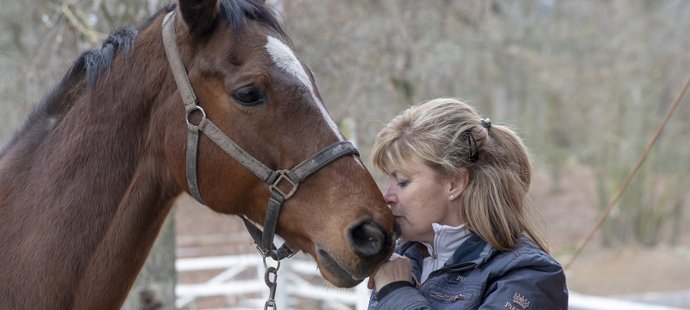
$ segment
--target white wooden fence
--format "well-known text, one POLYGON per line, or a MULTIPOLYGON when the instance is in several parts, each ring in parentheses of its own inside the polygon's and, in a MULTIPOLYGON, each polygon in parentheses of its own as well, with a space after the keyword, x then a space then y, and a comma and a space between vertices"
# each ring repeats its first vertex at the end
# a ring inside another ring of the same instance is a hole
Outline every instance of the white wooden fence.
MULTIPOLYGON (((214 272, 215 275, 199 283, 189 284, 178 284, 176 288, 176 308, 181 309, 197 309, 197 302, 201 299, 220 296, 231 298, 229 304, 237 304, 233 306, 217 305, 225 309, 262 309, 269 291, 264 281, 264 273, 265 269, 262 258, 255 253, 245 255, 208 257, 177 259, 176 266, 178 274, 192 272, 214 272)), ((351 309, 362 310, 366 309, 370 292, 366 287, 366 281, 353 289, 340 289, 326 283, 322 278, 313 261, 295 257, 281 261, 278 273, 278 283, 276 295, 276 303, 279 309, 313 308, 314 304, 320 309, 351 309), (302 304, 311 303, 308 307, 302 304)))
MULTIPOLYGON (((176 264, 178 274, 190 272, 213 272, 214 276, 196 284, 178 284, 176 288, 176 305, 178 309, 218 308, 227 309, 262 309, 269 291, 264 281, 264 266, 261 257, 255 253, 244 255, 177 259, 176 264), (197 307, 197 302, 205 298, 220 297, 231 298, 224 304, 206 307, 197 307)), ((362 310, 367 309, 370 290, 366 288, 366 281, 351 289, 335 288, 322 279, 314 261, 294 257, 282 261, 278 274, 278 283, 276 297, 276 304, 279 309, 321 309, 336 310, 349 309, 362 310)), ((661 310, 682 309, 610 298, 583 295, 570 291, 569 308, 575 310, 601 310, 630 309, 661 310)))

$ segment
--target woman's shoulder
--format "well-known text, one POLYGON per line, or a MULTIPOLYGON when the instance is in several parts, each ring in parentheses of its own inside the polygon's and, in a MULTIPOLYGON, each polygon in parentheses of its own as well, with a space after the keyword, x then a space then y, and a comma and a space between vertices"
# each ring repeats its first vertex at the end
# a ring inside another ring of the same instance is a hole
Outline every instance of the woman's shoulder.
POLYGON ((525 268, 556 270, 562 270, 561 264, 551 255, 540 248, 528 237, 523 237, 516 247, 510 251, 500 252, 497 253, 493 260, 493 264, 501 265, 508 269, 525 268))

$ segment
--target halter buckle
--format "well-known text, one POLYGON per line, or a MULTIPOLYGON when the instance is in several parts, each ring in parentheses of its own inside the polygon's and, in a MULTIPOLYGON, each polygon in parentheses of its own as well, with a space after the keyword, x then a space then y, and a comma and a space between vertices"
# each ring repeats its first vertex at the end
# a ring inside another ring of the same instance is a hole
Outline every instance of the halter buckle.
POLYGON ((269 186, 269 190, 279 194, 286 200, 292 196, 296 191, 298 187, 299 183, 294 181, 288 174, 290 172, 287 170, 279 170, 275 172, 279 175, 274 182, 269 186), (287 193, 279 187, 280 183, 284 180, 292 187, 287 193))

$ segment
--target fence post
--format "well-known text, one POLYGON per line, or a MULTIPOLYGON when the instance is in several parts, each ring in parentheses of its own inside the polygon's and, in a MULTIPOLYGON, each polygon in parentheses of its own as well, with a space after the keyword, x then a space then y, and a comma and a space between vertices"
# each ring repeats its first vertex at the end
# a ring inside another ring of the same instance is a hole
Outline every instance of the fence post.
POLYGON ((368 279, 365 279, 364 281, 355 287, 355 294, 356 298, 355 309, 358 310, 367 310, 368 308, 369 298, 371 293, 367 286, 368 279))
POLYGON ((175 268, 175 233, 174 208, 167 217, 143 267, 131 289, 125 302, 121 308, 125 310, 146 309, 173 309, 175 306, 175 288, 177 275, 175 268))

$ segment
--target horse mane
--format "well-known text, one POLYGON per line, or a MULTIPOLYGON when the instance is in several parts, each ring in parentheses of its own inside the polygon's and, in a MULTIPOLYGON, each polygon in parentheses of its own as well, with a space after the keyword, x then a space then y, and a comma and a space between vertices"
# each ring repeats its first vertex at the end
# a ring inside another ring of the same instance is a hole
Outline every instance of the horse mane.
MULTIPOLYGON (((100 76, 109 69, 117 53, 124 47, 127 54, 131 53, 133 46, 133 42, 138 32, 135 28, 120 28, 110 34, 99 49, 93 49, 83 52, 72 64, 63 78, 58 84, 32 111, 24 123, 10 141, 5 144, 0 150, 0 158, 22 136, 33 128, 42 133, 50 131, 72 107, 77 99, 95 87, 100 76)), ((46 136, 35 131, 32 136, 46 136)))
MULTIPOLYGON (((162 8, 137 28, 121 27, 112 32, 100 47, 85 51, 74 61, 63 78, 57 85, 32 111, 23 125, 4 146, 0 147, 0 157, 26 133, 33 130, 38 131, 31 133, 31 137, 45 137, 45 133, 52 129, 72 107, 78 98, 88 94, 97 84, 101 76, 109 70, 115 57, 120 51, 124 51, 126 57, 132 56, 135 48, 134 42, 140 30, 148 28, 159 15, 170 12, 176 8, 176 4, 171 4, 162 8)), ((220 0, 221 11, 220 18, 224 18, 226 22, 233 30, 238 31, 244 27, 247 19, 256 21, 273 30, 291 45, 291 43, 273 9, 258 0, 220 0)), ((35 145, 39 141, 33 141, 35 145)))
POLYGON ((110 34, 109 36, 102 45, 100 49, 93 49, 84 53, 79 57, 83 59, 84 66, 87 73, 88 84, 88 88, 91 89, 96 85, 100 76, 109 69, 115 57, 120 50, 124 49, 125 55, 129 56, 133 49, 133 42, 138 33, 138 29, 128 28, 119 28, 110 34))
MULTIPOLYGON (((50 105, 54 98, 76 81, 75 77, 86 72, 89 90, 95 87, 100 76, 109 69, 117 53, 123 48, 128 57, 134 49, 133 42, 140 30, 148 27, 160 14, 169 12, 175 9, 176 5, 171 4, 158 11, 138 28, 130 28, 122 27, 112 32, 100 48, 87 51, 80 55, 56 89, 44 100, 43 105, 50 105)), ((221 0, 222 16, 234 31, 242 29, 247 19, 255 20, 274 30, 286 40, 289 40, 274 12, 270 7, 256 0, 221 0)))
MULTIPOLYGON (((138 28, 130 28, 122 27, 112 32, 99 49, 93 49, 85 52, 76 60, 71 69, 60 84, 58 90, 69 85, 62 85, 65 80, 71 80, 72 75, 80 73, 81 70, 85 70, 87 77, 89 90, 93 88, 97 83, 100 76, 109 69, 115 57, 122 48, 128 57, 133 50, 133 43, 140 29, 146 28, 162 13, 166 13, 175 9, 176 5, 173 4, 163 8, 151 17, 138 28)), ((262 3, 254 0, 221 0, 222 16, 233 30, 238 30, 243 28, 246 19, 254 20, 263 24, 274 30, 286 39, 288 39, 283 29, 281 24, 276 17, 275 12, 262 3)))

